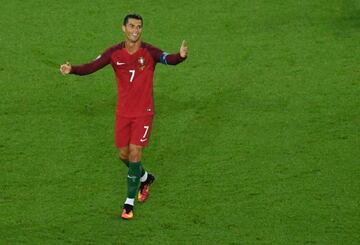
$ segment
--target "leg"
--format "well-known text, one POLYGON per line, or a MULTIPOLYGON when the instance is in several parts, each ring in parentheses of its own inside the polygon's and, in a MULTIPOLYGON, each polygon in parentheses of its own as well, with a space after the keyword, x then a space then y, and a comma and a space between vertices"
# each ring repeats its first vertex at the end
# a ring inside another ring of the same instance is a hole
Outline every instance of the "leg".
POLYGON ((129 162, 136 163, 141 161, 142 152, 143 148, 143 146, 136 145, 132 144, 130 144, 128 149, 129 153, 129 162))
POLYGON ((119 152, 119 158, 128 168, 129 166, 129 147, 127 146, 125 147, 118 148, 119 152))
POLYGON ((129 147, 129 161, 128 174, 127 179, 128 177, 128 199, 126 203, 131 205, 135 205, 134 204, 133 202, 139 187, 140 180, 142 171, 142 168, 140 160, 141 160, 142 147, 140 146, 130 144, 129 147))
POLYGON ((140 185, 138 195, 138 201, 140 202, 144 202, 148 199, 149 193, 150 185, 154 182, 155 178, 152 174, 148 173, 143 167, 141 163, 141 159, 143 147, 141 146, 130 144, 129 151, 130 151, 129 158, 129 164, 140 163, 141 172, 140 185))
MULTIPOLYGON (((130 150, 128 145, 127 147, 123 147, 118 149, 119 151, 119 159, 127 166, 125 167, 129 167, 129 160, 130 150)), ((136 145, 134 146, 135 150, 134 149, 133 152, 132 160, 136 160, 140 158, 141 160, 142 150, 135 149, 140 147, 142 146, 136 146, 136 145)), ((141 182, 143 182, 145 181, 147 177, 147 173, 142 166, 141 178, 141 182)))
MULTIPOLYGON (((120 150, 120 159, 124 159, 128 158, 128 173, 127 177, 128 189, 128 194, 123 209, 122 218, 127 219, 133 218, 133 208, 136 195, 139 189, 139 185, 141 180, 143 182, 141 186, 143 186, 147 183, 149 178, 148 174, 143 168, 141 162, 142 152, 143 148, 147 145, 151 130, 152 117, 148 117, 144 118, 138 118, 131 120, 129 145, 127 150, 124 149, 120 150)), ((139 198, 140 199, 142 189, 140 189, 139 198)), ((149 188, 146 188, 147 193, 149 188)))
MULTIPOLYGON (((143 117, 137 118, 132 121, 131 128, 131 134, 129 146, 129 162, 138 163, 136 162, 141 162, 141 160, 143 148, 147 146, 150 136, 152 128, 152 123, 153 117, 151 116, 147 116, 149 117, 143 117)), ((147 174, 142 165, 141 182, 145 182, 147 178, 147 174)))
POLYGON ((122 218, 127 219, 131 219, 133 216, 133 212, 132 212, 134 204, 135 197, 138 191, 141 176, 142 168, 140 160, 141 160, 142 147, 130 144, 129 147, 129 164, 128 168, 127 181, 128 191, 127 198, 124 205, 122 216, 122 218))
MULTIPOLYGON (((129 159, 136 161, 141 161, 142 152, 143 148, 147 146, 148 144, 152 129, 152 124, 153 116, 137 118, 134 123, 132 129, 133 129, 132 134, 130 141, 130 150, 129 159)), ((147 172, 141 164, 142 168, 142 172, 140 180, 140 185, 137 199, 140 202, 144 202, 148 199, 149 193, 150 185, 154 182, 155 178, 152 174, 147 172)))

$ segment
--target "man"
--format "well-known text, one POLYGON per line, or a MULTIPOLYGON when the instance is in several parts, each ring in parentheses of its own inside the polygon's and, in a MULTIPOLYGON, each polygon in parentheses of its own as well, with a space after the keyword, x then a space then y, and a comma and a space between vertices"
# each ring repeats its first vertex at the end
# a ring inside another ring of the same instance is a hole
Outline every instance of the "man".
POLYGON ((125 40, 119 44, 113 46, 109 48, 92 62, 81 65, 72 65, 67 63, 60 66, 60 70, 63 75, 68 74, 85 75, 90 74, 111 63, 116 76, 118 97, 117 101, 115 135, 115 144, 119 151, 119 157, 125 163, 128 168, 127 182, 128 188, 128 194, 123 207, 122 214, 123 219, 133 219, 134 199, 138 191, 138 202, 144 202, 148 198, 149 192, 149 188, 155 179, 150 173, 146 172, 141 162, 143 148, 147 147, 152 127, 152 121, 154 113, 153 90, 153 79, 156 63, 175 65, 180 63, 186 59, 188 52, 188 48, 184 41, 182 42, 179 53, 173 54, 168 54, 157 48, 147 43, 141 41, 141 36, 143 28, 143 20, 141 16, 136 14, 128 14, 123 21, 122 30, 124 34, 125 40))

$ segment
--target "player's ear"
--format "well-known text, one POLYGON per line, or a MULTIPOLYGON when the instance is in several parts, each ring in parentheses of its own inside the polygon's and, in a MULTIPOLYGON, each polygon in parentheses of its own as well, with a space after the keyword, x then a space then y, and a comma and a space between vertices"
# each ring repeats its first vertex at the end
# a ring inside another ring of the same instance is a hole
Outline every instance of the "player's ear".
POLYGON ((126 26, 122 25, 122 31, 125 32, 125 27, 126 26))

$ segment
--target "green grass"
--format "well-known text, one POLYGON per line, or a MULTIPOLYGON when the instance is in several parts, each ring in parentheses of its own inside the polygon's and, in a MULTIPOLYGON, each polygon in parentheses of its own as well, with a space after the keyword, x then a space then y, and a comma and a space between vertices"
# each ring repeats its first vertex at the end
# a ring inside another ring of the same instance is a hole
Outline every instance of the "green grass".
POLYGON ((1 3, 0 126, 0 244, 293 244, 358 244, 360 240, 360 169, 359 164, 360 86, 360 2, 355 0, 309 1, 238 1, 234 0, 216 1, 132 1, 128 3, 121 1, 14 1, 1 3), (157 112, 150 147, 145 150, 143 161, 146 167, 157 176, 149 202, 136 205, 136 218, 129 223, 118 217, 126 194, 126 170, 118 160, 113 141, 113 132, 116 95, 114 76, 110 67, 86 77, 61 76, 58 71, 59 65, 67 60, 73 63, 84 63, 94 58, 106 48, 122 40, 120 29, 122 18, 129 10, 143 14, 145 25, 143 39, 169 52, 176 52, 184 38, 188 41, 190 50, 189 60, 176 67, 157 66, 154 91, 157 112))

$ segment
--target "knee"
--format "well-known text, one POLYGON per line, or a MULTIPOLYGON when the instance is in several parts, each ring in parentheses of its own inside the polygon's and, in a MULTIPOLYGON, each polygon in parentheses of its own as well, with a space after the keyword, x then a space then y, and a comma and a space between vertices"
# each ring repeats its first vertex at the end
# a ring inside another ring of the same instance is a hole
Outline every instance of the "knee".
POLYGON ((133 147, 135 148, 131 148, 129 154, 129 161, 132 162, 140 162, 141 160, 141 148, 133 147))
POLYGON ((120 160, 124 161, 128 160, 128 155, 120 153, 119 156, 120 160))
POLYGON ((141 160, 141 155, 137 152, 132 152, 134 153, 130 153, 129 157, 129 161, 132 162, 140 162, 141 160))
POLYGON ((129 159, 129 151, 127 150, 120 150, 119 152, 119 156, 120 160, 125 161, 129 159))

